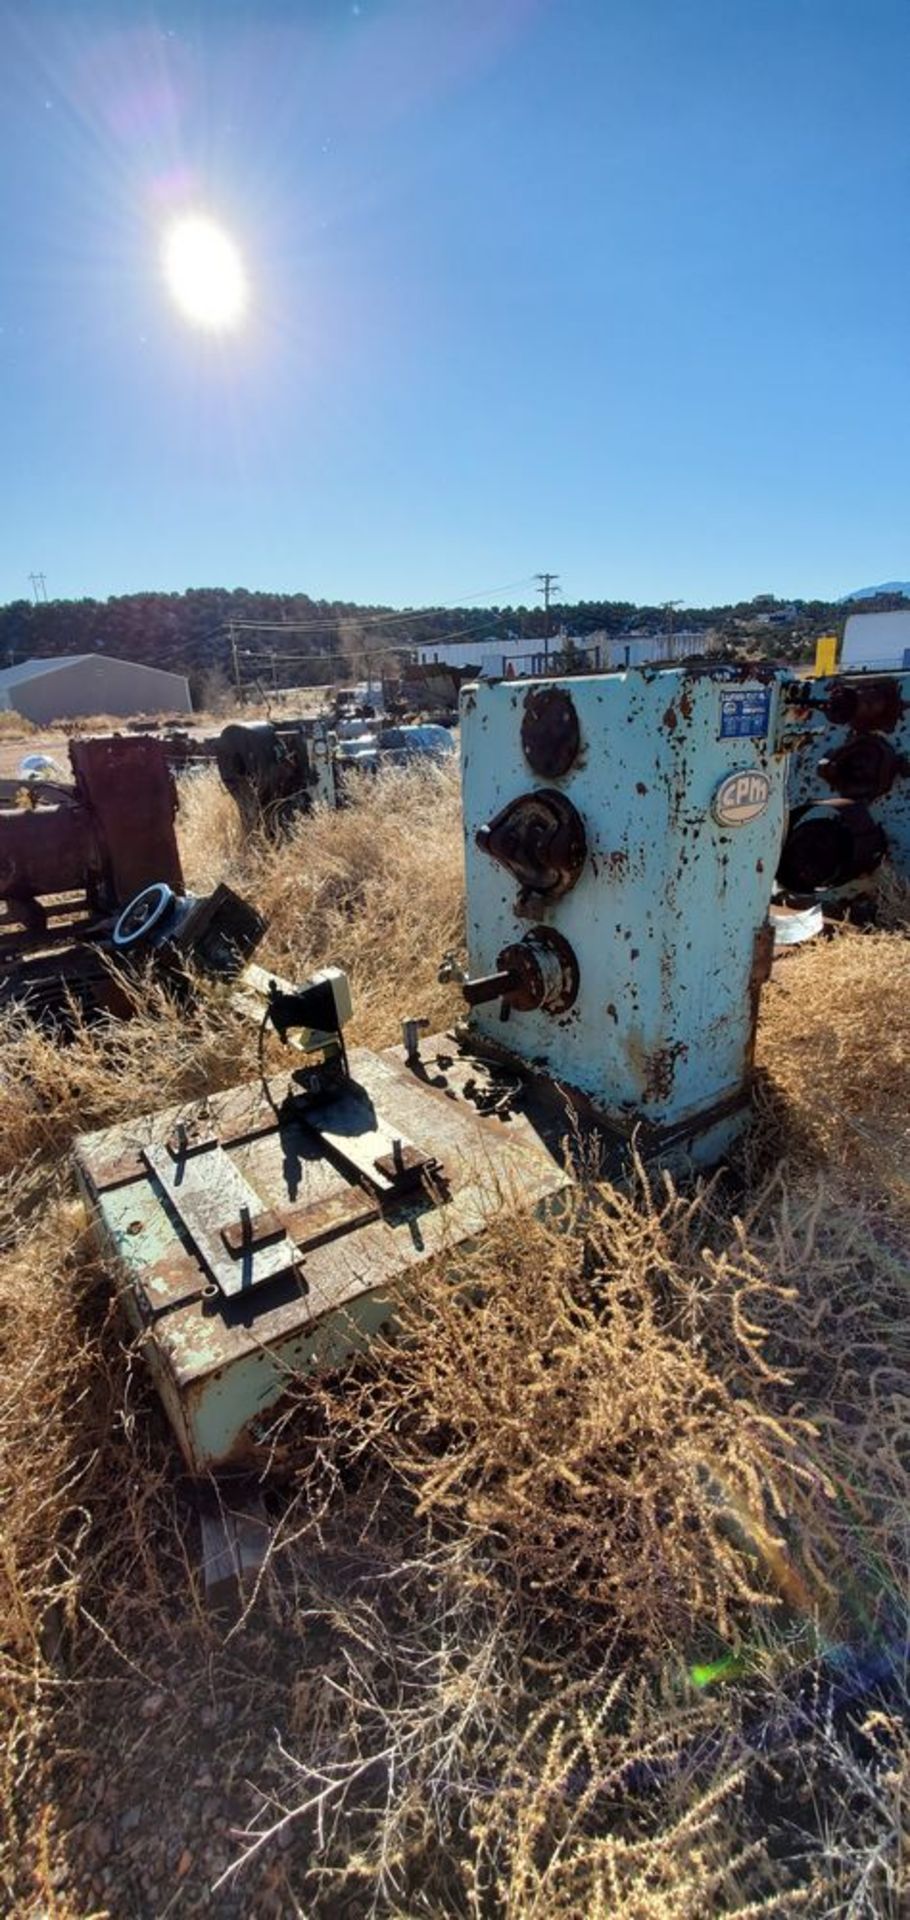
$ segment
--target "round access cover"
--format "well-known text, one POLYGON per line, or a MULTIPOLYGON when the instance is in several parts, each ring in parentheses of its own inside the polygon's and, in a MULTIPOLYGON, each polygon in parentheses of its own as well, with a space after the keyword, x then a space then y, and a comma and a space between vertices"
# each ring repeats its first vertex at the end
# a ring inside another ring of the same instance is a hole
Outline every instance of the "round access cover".
POLYGON ((787 893, 798 897, 830 891, 874 871, 883 857, 886 845, 884 832, 862 804, 840 800, 810 804, 795 810, 782 850, 777 873, 778 882, 787 893))
POLYGON ((852 801, 868 802, 889 792, 901 768, 901 760, 891 743, 875 732, 857 736, 834 750, 819 762, 819 774, 836 793, 852 801))
POLYGON ((580 731, 578 715, 570 694, 557 686, 532 689, 526 697, 521 725, 521 743, 526 758, 535 774, 544 779, 558 778, 567 773, 576 760, 580 746, 580 731))

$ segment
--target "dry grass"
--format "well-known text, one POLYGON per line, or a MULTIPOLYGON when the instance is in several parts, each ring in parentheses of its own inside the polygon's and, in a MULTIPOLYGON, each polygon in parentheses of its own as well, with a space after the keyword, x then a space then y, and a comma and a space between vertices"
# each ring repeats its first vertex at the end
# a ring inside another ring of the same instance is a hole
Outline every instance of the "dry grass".
MULTIPOLYGON (((191 1018, 155 995, 132 1024, 78 1030, 64 1051, 11 1015, 4 1030, 0 1458, 3 1497, 0 1799, 6 1829, 0 1876, 6 1910, 30 1915, 285 1914, 697 1920, 709 1913, 901 1915, 908 1900, 910 1754, 904 1721, 910 1378, 905 1171, 910 1084, 905 937, 846 933, 783 961, 765 1002, 760 1123, 739 1167, 723 1182, 679 1194, 664 1181, 623 1195, 589 1177, 571 1219, 492 1233, 452 1286, 437 1275, 399 1304, 408 1338, 285 1405, 274 1438, 276 1549, 256 1604, 233 1626, 204 1613, 195 1583, 193 1506, 167 1429, 87 1242, 66 1156, 74 1131, 253 1072, 252 1041, 215 992, 191 1018), (891 1695, 867 1704, 842 1678, 877 1662, 891 1695)), ((460 939, 461 834, 452 775, 430 771, 371 783, 351 810, 302 822, 285 850, 241 838, 232 804, 207 774, 185 781, 180 825, 189 880, 200 886, 226 876, 272 916, 264 958, 295 977, 331 958, 351 971, 360 1040, 393 1042, 404 1011, 446 1023, 455 1001, 434 979, 439 954, 460 939)))
POLYGON ((0 742, 13 742, 26 739, 38 730, 33 723, 13 710, 0 710, 0 742))

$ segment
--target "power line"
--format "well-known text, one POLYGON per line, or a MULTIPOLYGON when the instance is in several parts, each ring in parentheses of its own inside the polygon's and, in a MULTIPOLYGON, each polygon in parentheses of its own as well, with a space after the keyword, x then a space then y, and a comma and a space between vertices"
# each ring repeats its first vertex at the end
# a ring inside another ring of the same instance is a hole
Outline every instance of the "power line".
MULTIPOLYGON (((356 611, 348 613, 341 611, 324 619, 294 621, 240 620, 230 616, 227 624, 238 630, 298 632, 333 632, 347 620, 361 631, 375 628, 422 620, 444 613, 457 610, 472 599, 481 597, 479 593, 472 593, 445 604, 393 611, 360 617, 356 611)), ((525 576, 520 580, 481 590, 484 593, 502 592, 529 583, 534 576, 525 576)))
POLYGON ((553 572, 545 571, 536 573, 535 579, 543 583, 536 590, 543 597, 545 616, 544 649, 544 663, 547 667, 549 659, 549 641, 551 630, 550 614, 551 598, 554 592, 561 593, 560 583, 557 576, 553 572))

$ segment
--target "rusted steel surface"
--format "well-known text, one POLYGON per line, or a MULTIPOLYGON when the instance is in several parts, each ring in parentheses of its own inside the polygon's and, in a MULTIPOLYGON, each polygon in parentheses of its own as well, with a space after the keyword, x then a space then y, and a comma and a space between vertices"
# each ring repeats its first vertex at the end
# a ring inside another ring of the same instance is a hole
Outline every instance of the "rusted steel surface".
POLYGON ((536 911, 540 903, 556 901, 576 885, 585 864, 587 845, 584 823, 573 802, 557 790, 541 789, 520 794, 488 821, 477 827, 474 836, 476 847, 511 874, 518 883, 521 912, 536 911))
POLYGON ((112 903, 123 905, 151 881, 162 881, 180 892, 183 882, 174 824, 177 808, 176 788, 161 743, 153 738, 115 736, 71 741, 70 754, 77 790, 93 820, 100 845, 106 888, 112 903))
POLYGON ((839 674, 790 684, 786 690, 788 713, 790 828, 781 865, 781 881, 792 888, 795 874, 801 891, 829 897, 835 905, 841 886, 854 895, 863 888, 874 895, 876 871, 884 855, 897 875, 910 879, 910 671, 905 669, 886 674, 839 674))
POLYGON ((248 1249, 255 1249, 277 1243, 285 1239, 288 1233, 287 1225, 274 1209, 265 1209, 238 1221, 232 1221, 221 1228, 221 1237, 228 1252, 237 1259, 248 1249))
POLYGON ((177 1249, 169 1255, 150 1263, 137 1271, 135 1286, 140 1305, 144 1305, 150 1317, 155 1317, 175 1307, 184 1306, 203 1297, 209 1284, 208 1279, 195 1255, 177 1249))
MULTIPOLYGON (((384 1138, 401 1141, 446 1168, 446 1190, 369 1195, 321 1145, 317 1132, 288 1107, 279 1126, 272 1108, 270 1129, 246 1133, 229 1150, 231 1163, 259 1212, 272 1212, 284 1223, 297 1268, 241 1295, 206 1294, 204 1265, 194 1254, 196 1223, 173 1209, 174 1161, 164 1142, 193 1110, 175 1109, 87 1137, 77 1144, 77 1161, 104 1247, 120 1280, 121 1295, 136 1326, 146 1331, 145 1352, 188 1463, 194 1471, 244 1457, 258 1421, 286 1389, 289 1372, 334 1364, 364 1340, 389 1312, 390 1290, 410 1268, 475 1236, 504 1208, 538 1203, 566 1185, 566 1175, 549 1147, 529 1129, 510 1128, 417 1078, 402 1062, 352 1048, 349 1063, 367 1101, 360 1118, 373 1117, 357 1157, 374 1151, 377 1118, 384 1138), (157 1171, 138 1182, 99 1190, 96 1175, 157 1142, 157 1171)), ((214 1096, 206 1103, 204 1126, 223 1124, 228 1096, 214 1096)), ((185 1176, 195 1181, 213 1150, 186 1159, 185 1176)), ((272 1097, 280 1108, 288 1076, 270 1082, 272 1097)), ((245 1113, 256 1121, 256 1088, 248 1088, 245 1113)), ((230 1103, 236 1121, 240 1090, 230 1103)))
POLYGON ((562 1084, 582 1090, 617 1136, 641 1125, 652 1140, 722 1136, 725 1118, 748 1108, 753 998, 750 982, 755 931, 766 923, 783 827, 785 764, 777 740, 783 670, 712 666, 656 668, 525 684, 481 682, 463 696, 461 733, 465 822, 469 979, 491 983, 467 1016, 471 1041, 541 1068, 562 1084), (578 971, 578 990, 569 1006, 541 993, 532 968, 525 966, 518 998, 495 992, 494 982, 516 965, 524 921, 531 918, 568 942, 578 971), (580 730, 580 748, 555 789, 528 790, 527 713, 549 709, 557 693, 570 694, 580 730), (584 857, 571 872, 552 856, 555 825, 547 832, 533 814, 552 793, 575 813, 584 857), (727 789, 747 786, 749 803, 734 811, 727 789))
POLYGON ((287 1228, 302 1253, 328 1242, 342 1237, 359 1227, 380 1218, 380 1208, 376 1199, 357 1187, 329 1194, 323 1200, 315 1200, 302 1207, 292 1208, 286 1215, 287 1228))
POLYGON ((528 931, 519 942, 511 943, 497 955, 497 966, 510 977, 502 999, 508 1010, 526 1011, 545 1006, 551 1014, 564 1013, 573 1005, 578 993, 580 977, 577 959, 568 941, 554 929, 540 925, 528 931))
POLYGON ((425 1153, 411 1144, 397 1139, 389 1152, 379 1155, 374 1162, 375 1169, 385 1180, 389 1181, 396 1192, 404 1192, 420 1186, 426 1178, 438 1182, 444 1178, 444 1171, 434 1155, 425 1153))
POLYGON ((894 745, 878 734, 862 733, 831 749, 818 763, 818 772, 822 780, 841 797, 853 801, 869 802, 887 795, 891 790, 901 770, 901 759, 894 745))
POLYGON ((253 1230, 253 1222, 270 1213, 225 1149, 218 1147, 176 1162, 168 1152, 153 1148, 143 1150, 146 1163, 182 1233, 196 1249, 211 1276, 226 1297, 240 1296, 292 1271, 299 1253, 282 1227, 277 1240, 274 1235, 253 1230), (237 1224, 241 1230, 236 1240, 229 1239, 226 1230, 237 1224))
POLYGON ((521 729, 521 742, 524 755, 535 774, 542 779, 558 778, 567 774, 579 754, 581 739, 578 714, 570 692, 563 688, 550 686, 530 689, 525 698, 521 729))
MULTIPOLYGON (((174 827, 176 793, 160 742, 150 739, 116 736, 72 741, 68 747, 75 783, 56 789, 52 803, 0 808, 0 896, 7 904, 8 918, 23 930, 4 939, 4 954, 15 962, 47 944, 51 896, 78 896, 69 903, 76 933, 75 916, 111 915, 145 885, 161 880, 180 890, 182 877, 174 827)), ((56 956, 56 972, 78 977, 77 963, 56 956)), ((52 993, 55 964, 48 962, 48 988, 52 993)))
POLYGON ((327 1100, 308 1103, 300 1112, 304 1123, 315 1132, 324 1149, 337 1158, 356 1180, 364 1180, 376 1191, 380 1199, 392 1197, 404 1188, 419 1183, 419 1175, 429 1158, 402 1132, 397 1132, 377 1109, 366 1087, 350 1084, 327 1100))
POLYGON ((890 733, 898 727, 906 705, 901 682, 898 678, 863 676, 853 680, 847 678, 837 679, 831 684, 824 703, 824 712, 833 725, 850 727, 857 733, 876 731, 890 733))

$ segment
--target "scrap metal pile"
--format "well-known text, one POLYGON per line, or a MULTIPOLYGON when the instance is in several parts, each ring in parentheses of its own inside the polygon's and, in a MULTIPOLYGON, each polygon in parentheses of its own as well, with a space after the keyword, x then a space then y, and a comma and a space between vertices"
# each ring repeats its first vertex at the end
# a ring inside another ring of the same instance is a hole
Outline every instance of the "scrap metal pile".
POLYGON ((161 741, 115 735, 70 742, 70 781, 41 769, 33 781, 7 781, 0 802, 0 1004, 23 1004, 38 1015, 64 1016, 73 1001, 87 1012, 104 1011, 128 1017, 133 1008, 122 969, 150 953, 170 980, 185 978, 188 965, 231 976, 240 968, 266 930, 261 916, 224 885, 203 899, 185 892, 174 823, 178 804, 175 782, 161 741))

